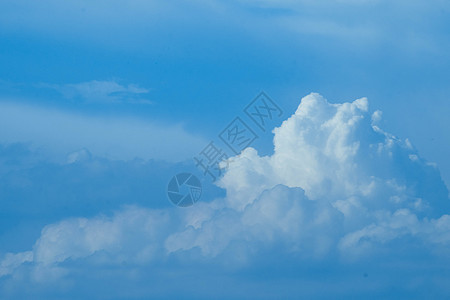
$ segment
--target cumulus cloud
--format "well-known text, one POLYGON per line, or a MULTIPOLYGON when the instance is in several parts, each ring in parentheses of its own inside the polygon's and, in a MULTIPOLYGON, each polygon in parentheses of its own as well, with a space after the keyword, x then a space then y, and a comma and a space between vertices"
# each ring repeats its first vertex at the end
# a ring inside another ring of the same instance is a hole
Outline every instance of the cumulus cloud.
POLYGON ((375 255, 397 255, 405 247, 422 251, 438 258, 447 257, 446 250, 450 242, 450 221, 448 191, 435 166, 422 159, 408 140, 403 140, 383 131, 376 124, 381 118, 381 112, 370 113, 367 99, 363 98, 348 103, 332 104, 318 94, 311 94, 303 98, 295 113, 274 130, 274 154, 260 157, 255 149, 248 148, 231 160, 218 184, 226 190, 226 197, 209 202, 201 202, 188 209, 166 209, 157 211, 133 207, 119 211, 111 217, 83 218, 66 220, 45 227, 30 253, 7 254, 2 263, 2 275, 11 274, 24 261, 39 266, 56 267, 68 260, 88 259, 91 263, 106 262, 115 264, 124 262, 149 264, 175 256, 182 257, 181 264, 207 259, 217 263, 228 262, 235 266, 250 265, 259 258, 270 258, 274 252, 295 263, 302 261, 318 262, 332 258, 343 261, 358 260, 375 255))
MULTIPOLYGON (((283 185, 278 185, 273 188, 265 191, 241 211, 228 208, 213 211, 209 217, 204 219, 199 227, 189 226, 184 230, 170 235, 166 240, 165 245, 168 252, 173 252, 198 248, 202 254, 208 257, 215 257, 221 254, 234 253, 239 248, 240 260, 247 261, 248 257, 273 244, 282 245, 287 253, 297 252, 304 257, 319 257, 325 254, 332 245, 339 227, 335 225, 341 223, 342 215, 328 203, 320 201, 313 201, 307 198, 301 188, 289 188, 283 185)), ((234 255, 227 256, 227 260, 234 255)))
MULTIPOLYGON (((444 207, 448 208, 446 192, 446 188, 441 179, 438 170, 420 158, 408 140, 403 141, 383 131, 371 122, 371 117, 368 111, 368 101, 364 97, 351 103, 331 104, 318 94, 311 94, 303 99, 295 114, 274 130, 274 155, 261 158, 254 149, 249 148, 233 159, 233 163, 219 184, 227 190, 229 205, 237 209, 242 209, 264 190, 278 184, 283 184, 290 187, 302 187, 308 197, 313 200, 324 199, 340 207, 341 211, 349 214, 351 209, 407 207, 425 211, 439 210, 444 207), (415 155, 416 159, 411 159, 409 155, 415 155)), ((375 116, 381 114, 375 111, 375 116)))
POLYGON ((155 255, 158 243, 165 234, 164 227, 169 221, 167 212, 162 211, 139 209, 131 207, 111 218, 102 216, 91 219, 82 218, 65 220, 59 223, 47 226, 43 230, 40 238, 34 246, 34 255, 33 259, 37 264, 50 265, 72 259, 87 257, 97 253, 101 256, 101 252, 111 260, 118 262, 126 261, 131 262, 139 262, 155 255))
MULTIPOLYGON (((372 119, 368 111, 368 102, 365 98, 342 104, 331 104, 318 94, 311 94, 303 99, 295 114, 274 130, 274 155, 262 157, 252 148, 247 148, 229 164, 229 168, 219 183, 227 192, 226 207, 231 209, 229 218, 232 229, 236 224, 231 214, 238 213, 239 225, 231 240, 243 235, 254 238, 255 234, 247 232, 251 223, 268 235, 275 228, 284 224, 284 232, 292 234, 300 230, 299 236, 290 236, 289 241, 303 245, 321 244, 317 242, 302 241, 302 234, 311 233, 324 239, 323 244, 332 245, 335 238, 343 255, 359 245, 358 241, 367 240, 383 242, 405 234, 433 234, 435 224, 440 223, 440 228, 448 229, 445 221, 449 210, 448 192, 436 168, 420 158, 408 140, 404 141, 383 131, 372 123, 371 119, 376 120, 380 118, 380 112, 375 112, 372 119), (297 193, 285 194, 279 184, 286 188, 305 190, 305 197, 297 193), (246 221, 251 210, 254 222, 250 223, 246 221), (268 202, 266 194, 267 190, 273 195, 268 202), (305 216, 318 216, 309 220, 305 216), (429 222, 428 218, 439 218, 429 222), (336 234, 328 238, 332 231, 336 234), (342 231, 335 233, 342 226, 342 231)), ((183 239, 177 232, 177 240, 186 240, 186 236, 190 236, 190 246, 179 245, 180 249, 199 247, 211 253, 209 249, 215 245, 205 235, 220 236, 229 229, 215 228, 220 219, 212 217, 201 229, 186 229, 183 239)), ((312 249, 313 254, 325 251, 320 246, 312 249)))

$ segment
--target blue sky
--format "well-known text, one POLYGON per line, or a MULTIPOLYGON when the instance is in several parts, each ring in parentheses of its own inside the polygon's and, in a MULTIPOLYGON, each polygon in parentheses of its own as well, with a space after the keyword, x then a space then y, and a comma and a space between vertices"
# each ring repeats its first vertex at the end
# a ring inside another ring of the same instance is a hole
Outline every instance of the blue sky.
POLYGON ((358 296, 366 298, 423 298, 431 288, 436 297, 448 297, 448 268, 438 266, 448 262, 448 188, 450 184, 450 100, 450 17, 450 5, 445 1, 326 0, 322 1, 173 1, 21 1, 0 2, 0 294, 2 298, 78 299, 90 295, 95 298, 253 298, 295 298, 299 295, 318 298, 358 296), (259 138, 245 152, 234 159, 214 184, 196 168, 192 159, 212 140, 221 145, 218 135, 236 116, 251 124, 243 109, 263 90, 284 110, 265 133, 254 127, 259 138), (166 187, 171 177, 180 172, 192 172, 202 180, 203 192, 200 202, 187 209, 176 208, 167 200, 166 187))

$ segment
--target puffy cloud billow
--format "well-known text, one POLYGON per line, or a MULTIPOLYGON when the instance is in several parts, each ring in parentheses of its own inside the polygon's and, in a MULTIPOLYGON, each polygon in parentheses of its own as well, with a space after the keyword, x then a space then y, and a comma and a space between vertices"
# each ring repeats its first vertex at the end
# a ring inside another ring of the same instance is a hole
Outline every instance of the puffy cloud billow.
POLYGON ((380 119, 380 112, 376 111, 372 116, 368 112, 368 101, 364 97, 351 103, 331 104, 317 93, 304 97, 295 114, 274 130, 274 155, 260 157, 255 149, 248 148, 233 160, 224 176, 219 183, 227 192, 223 208, 208 215, 198 228, 190 227, 169 237, 165 243, 170 251, 199 247, 205 255, 215 255, 237 240, 247 241, 250 245, 260 242, 283 242, 289 251, 307 255, 326 255, 329 251, 336 250, 343 256, 356 253, 363 255, 375 250, 392 240, 405 236, 413 237, 436 247, 447 247, 449 240, 445 238, 446 232, 450 233, 448 192, 436 167, 420 158, 408 140, 403 141, 383 131, 375 123, 380 119))
MULTIPOLYGON (((186 268, 202 268, 215 265, 219 270, 230 268, 235 271, 252 269, 258 271, 262 264, 272 270, 274 264, 298 266, 295 272, 288 268, 290 274, 309 276, 311 270, 304 270, 305 265, 323 270, 345 269, 374 262, 389 262, 394 269, 403 264, 404 275, 424 271, 416 264, 418 260, 432 267, 448 262, 450 241, 450 212, 448 191, 435 165, 421 158, 410 142, 396 137, 382 130, 379 126, 381 111, 370 112, 367 99, 363 98, 348 103, 332 104, 318 94, 310 94, 302 99, 297 111, 274 130, 274 153, 269 156, 260 156, 254 148, 247 148, 239 155, 230 159, 223 177, 219 180, 218 185, 226 190, 226 197, 207 202, 200 202, 191 208, 183 209, 176 208, 155 210, 131 206, 117 212, 113 215, 70 219, 46 226, 30 251, 6 254, 0 264, 0 276, 21 281, 25 277, 34 282, 62 279, 79 270, 73 267, 73 261, 84 261, 89 271, 114 266, 128 266, 151 269, 167 265, 173 272, 186 272, 186 268)), ((438 277, 431 286, 421 278, 411 277, 407 284, 410 292, 430 286, 441 288, 438 295, 442 296, 450 291, 441 289, 447 279, 438 277)), ((282 268, 267 278, 287 276, 282 268)), ((374 283, 367 290, 376 290, 378 284, 374 283)), ((330 286, 329 293, 336 292, 336 286, 330 286)), ((318 283, 323 279, 312 276, 318 283)))

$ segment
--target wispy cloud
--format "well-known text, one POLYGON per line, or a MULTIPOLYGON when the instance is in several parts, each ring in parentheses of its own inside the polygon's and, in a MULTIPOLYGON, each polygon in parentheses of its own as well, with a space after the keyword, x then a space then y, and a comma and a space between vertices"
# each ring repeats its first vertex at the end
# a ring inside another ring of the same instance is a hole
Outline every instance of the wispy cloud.
POLYGON ((120 84, 116 81, 112 80, 108 81, 94 80, 93 81, 70 84, 63 84, 59 85, 55 84, 48 84, 44 83, 37 85, 37 87, 54 89, 60 93, 66 98, 71 99, 79 99, 94 102, 105 102, 107 103, 116 102, 147 104, 152 104, 152 102, 146 98, 150 91, 135 84, 125 84, 127 85, 120 84))
MULTIPOLYGON (((202 18, 206 15, 220 15, 231 10, 233 17, 228 17, 226 22, 245 26, 254 33, 259 32, 258 28, 268 29, 272 27, 280 34, 297 33, 297 43, 304 44, 304 36, 319 38, 334 37, 341 41, 350 42, 354 46, 360 44, 380 44, 390 43, 404 50, 435 51, 448 49, 448 42, 436 38, 444 33, 441 24, 445 23, 443 11, 449 11, 448 2, 442 1, 427 2, 413 1, 396 1, 374 0, 280 1, 265 0, 224 2, 220 1, 211 1, 207 3, 196 1, 189 1, 181 8, 173 3, 153 1, 132 1, 130 5, 114 0, 115 5, 110 5, 103 2, 84 4, 74 1, 68 1, 62 5, 53 1, 44 1, 45 5, 39 6, 31 1, 23 0, 14 6, 4 5, 0 11, 0 22, 6 30, 24 29, 29 31, 66 36, 68 30, 73 37, 85 39, 92 43, 105 43, 109 46, 128 47, 136 43, 141 43, 149 33, 154 34, 154 24, 173 24, 172 15, 183 19, 186 12, 202 18), (168 11, 165 15, 155 14, 156 11, 168 11), (243 18, 252 21, 242 23, 243 18), (109 34, 111 30, 116 30, 114 35, 109 34), (81 26, 70 26, 75 23, 81 26), (50 15, 48 11, 56 11, 50 15), (102 39, 95 38, 102 35, 102 39), (15 17, 17 13, 21 17, 15 17)), ((195 23, 186 22, 183 26, 195 26, 195 23)))
MULTIPOLYGON (((147 120, 128 117, 93 115, 83 115, 66 111, 5 102, 0 102, 0 127, 9 129, 0 131, 0 140, 5 143, 30 142, 37 146, 42 147, 59 156, 84 148, 99 156, 114 159, 132 159, 136 157, 146 159, 160 159, 172 161, 180 161, 192 157, 205 142, 205 140, 186 131, 181 124, 165 124, 152 120, 147 120)), ((105 94, 104 90, 111 91, 111 88, 104 88, 98 93, 105 94)), ((139 88, 128 88, 140 92, 139 88)))

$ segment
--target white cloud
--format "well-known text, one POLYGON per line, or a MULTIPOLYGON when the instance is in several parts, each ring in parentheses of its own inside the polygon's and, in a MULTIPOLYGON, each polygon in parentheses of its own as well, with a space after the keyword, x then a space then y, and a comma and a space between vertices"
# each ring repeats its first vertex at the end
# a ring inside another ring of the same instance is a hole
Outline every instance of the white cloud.
POLYGON ((65 220, 59 223, 50 225, 44 228, 39 239, 34 246, 34 261, 39 264, 46 265, 52 265, 70 259, 84 258, 99 252, 100 259, 104 256, 117 263, 124 261, 135 262, 147 261, 155 255, 161 236, 165 234, 164 225, 169 223, 169 217, 166 211, 151 211, 130 207, 112 217, 101 216, 91 219, 82 218, 65 220))
MULTIPOLYGON (((241 259, 248 260, 247 256, 259 252, 258 247, 264 248, 274 244, 282 245, 287 253, 297 252, 304 257, 319 257, 325 254, 332 246, 340 228, 335 225, 341 223, 342 215, 327 202, 309 200, 301 188, 289 188, 282 185, 278 185, 271 189, 263 192, 257 199, 240 211, 228 208, 217 210, 207 219, 203 220, 202 225, 196 228, 188 226, 184 231, 175 233, 168 237, 165 244, 168 253, 184 250, 199 248, 204 256, 215 257, 221 254, 229 252, 234 253, 233 246, 238 245, 244 246, 245 250, 240 253, 241 259)), ((233 255, 226 255, 226 259, 230 259, 233 255)))
POLYGON ((57 266, 66 260, 89 259, 91 263, 106 262, 110 263, 133 262, 149 263, 175 255, 185 256, 184 261, 207 258, 219 263, 249 264, 257 257, 274 251, 293 260, 319 261, 332 257, 339 257, 344 261, 351 259, 356 260, 373 255, 382 250, 385 256, 398 251, 395 242, 401 239, 403 247, 420 248, 434 255, 445 255, 450 239, 450 224, 448 192, 440 177, 437 169, 423 160, 409 143, 384 132, 372 123, 367 99, 363 98, 349 103, 331 104, 317 93, 304 97, 296 112, 274 131, 274 155, 262 157, 251 147, 233 159, 219 184, 227 190, 227 197, 206 203, 202 201, 189 209, 156 211, 130 207, 109 218, 71 219, 47 226, 33 248, 33 253, 6 257, 3 264, 8 268, 7 274, 18 265, 12 257, 26 256, 38 266, 57 266))
POLYGON ((31 251, 27 251, 25 252, 21 252, 16 254, 10 253, 6 254, 0 264, 0 277, 3 276, 8 275, 14 272, 14 270, 24 263, 31 262, 33 261, 33 252, 31 251))
POLYGON ((256 240, 264 240, 264 234, 283 236, 283 232, 293 234, 287 239, 301 250, 303 245, 318 245, 311 249, 310 253, 321 253, 334 242, 342 238, 340 252, 349 251, 359 243, 351 244, 346 240, 355 235, 361 238, 376 237, 381 242, 399 237, 398 228, 403 228, 404 234, 414 235, 412 219, 417 221, 417 230, 433 232, 427 221, 419 222, 422 217, 437 217, 449 212, 447 192, 437 170, 421 159, 408 141, 403 141, 383 131, 371 123, 367 99, 363 98, 350 103, 331 104, 318 94, 311 94, 303 99, 295 114, 274 130, 274 155, 261 158, 254 149, 248 148, 240 155, 234 158, 219 185, 227 190, 226 206, 232 209, 228 217, 232 225, 228 230, 221 219, 214 216, 199 229, 190 228, 169 238, 171 251, 176 244, 180 250, 199 247, 207 254, 217 255, 211 248, 216 247, 222 250, 234 240, 244 236, 248 239, 255 238, 255 233, 247 230, 254 224, 263 232, 256 240), (304 189, 307 197, 292 193, 282 192, 281 184, 293 189, 300 188, 304 189), (302 241, 303 236, 310 233, 323 238, 322 244, 310 240, 302 241), (227 241, 226 245, 220 245, 209 237, 222 236, 221 241, 227 241), (270 202, 266 198, 264 190, 269 190, 272 195, 270 202), (246 222, 249 214, 257 221, 246 222), (303 216, 314 216, 318 219, 308 219, 303 216), (287 198, 294 202, 286 205, 287 198), (410 156, 417 158, 411 162, 410 156), (340 226, 346 230, 339 232, 340 226), (404 217, 406 213, 410 214, 409 218, 404 217))

